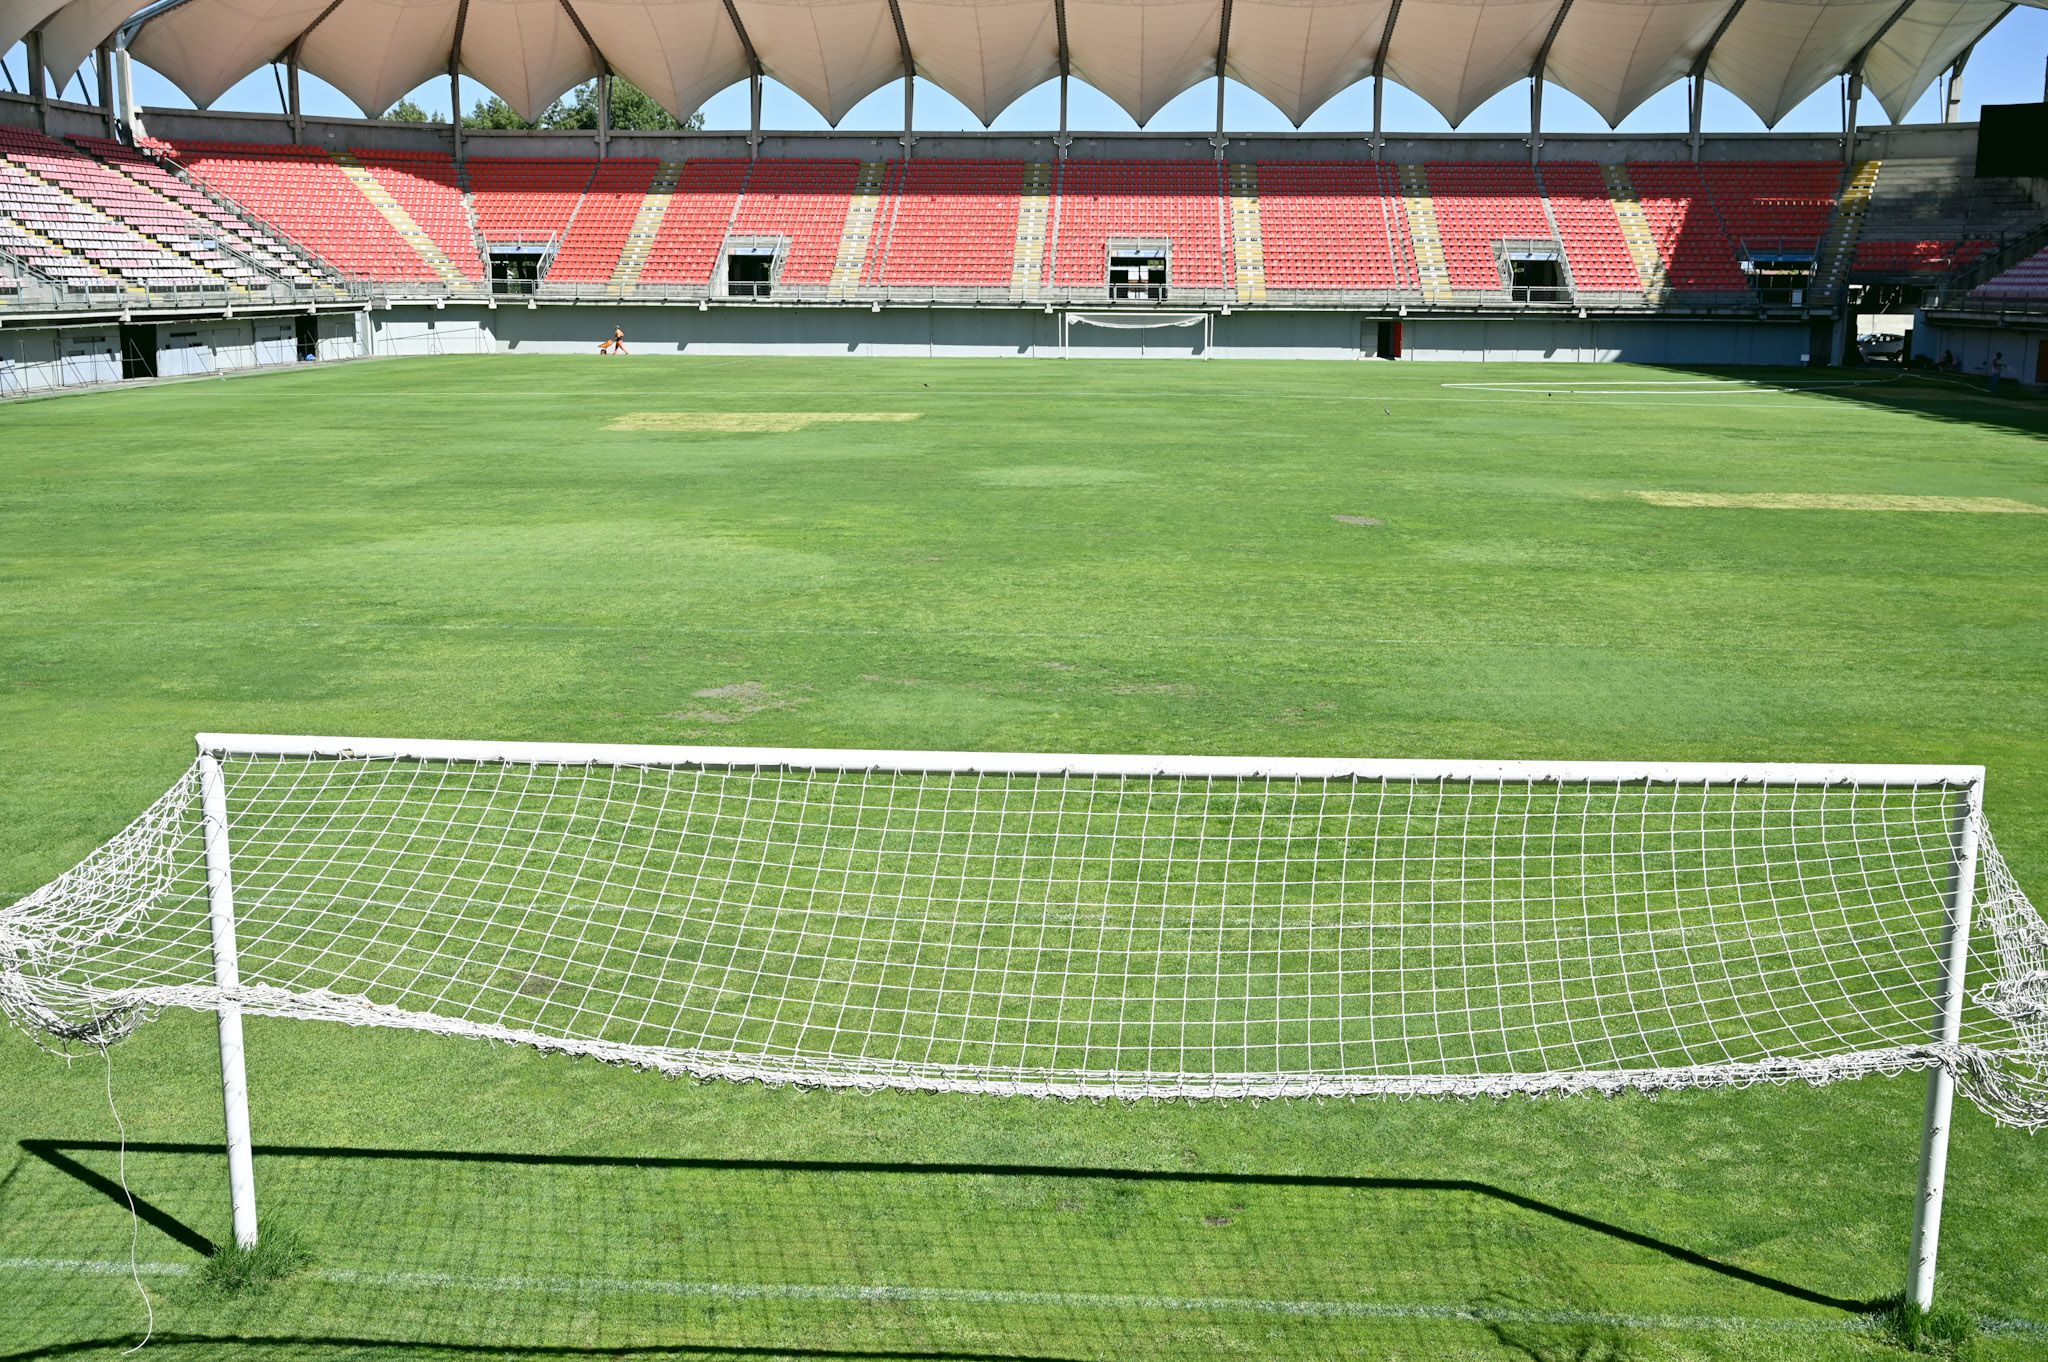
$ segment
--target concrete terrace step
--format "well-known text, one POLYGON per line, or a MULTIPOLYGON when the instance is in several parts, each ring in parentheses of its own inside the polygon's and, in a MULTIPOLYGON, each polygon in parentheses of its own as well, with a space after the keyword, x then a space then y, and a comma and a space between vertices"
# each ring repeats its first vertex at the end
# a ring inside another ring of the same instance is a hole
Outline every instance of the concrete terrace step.
POLYGON ((851 298, 858 289, 875 229, 888 162, 863 162, 859 172, 844 224, 828 289, 828 297, 851 298))
POLYGON ((1267 295, 1264 268, 1262 221, 1260 213, 1257 168, 1254 163, 1233 163, 1228 170, 1236 297, 1239 302, 1265 302, 1267 295))
POLYGON ((1451 287, 1442 247, 1441 235, 1423 165, 1403 164, 1398 168, 1404 206, 1414 247, 1419 287, 1427 300, 1436 301, 1450 299, 1451 287))
POLYGON ((1668 287, 1666 268, 1638 195, 1625 165, 1614 164, 1601 167, 1610 198, 1614 205, 1625 242, 1644 285, 1646 297, 1653 303, 1661 300, 1668 287))
POLYGON ((1050 200, 1051 168, 1047 163, 1029 163, 1026 167, 1013 254, 1013 267, 1010 294, 1012 299, 1025 300, 1039 298, 1044 272, 1050 200))
POLYGON ((638 282, 670 206, 683 168, 682 161, 663 161, 659 165, 631 226, 610 282, 614 285, 632 285, 638 282))

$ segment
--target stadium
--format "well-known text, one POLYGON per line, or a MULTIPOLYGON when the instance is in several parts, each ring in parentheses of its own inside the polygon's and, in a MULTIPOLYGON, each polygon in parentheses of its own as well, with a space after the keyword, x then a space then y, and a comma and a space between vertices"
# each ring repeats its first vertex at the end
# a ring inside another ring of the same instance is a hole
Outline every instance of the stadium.
POLYGON ((2048 130, 2037 8, 1971 0, 0 0, 0 1017, 0 1362, 43 1360, 1300 1359, 1634 1362, 2048 1358, 2048 924, 2027 895, 2048 881, 2048 130))

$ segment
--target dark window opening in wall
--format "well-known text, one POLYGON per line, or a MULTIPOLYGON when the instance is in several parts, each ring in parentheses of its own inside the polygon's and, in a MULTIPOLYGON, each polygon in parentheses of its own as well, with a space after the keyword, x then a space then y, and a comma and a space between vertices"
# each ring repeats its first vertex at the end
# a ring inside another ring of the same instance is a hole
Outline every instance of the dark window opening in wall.
POLYGON ((1517 302, 1570 302, 1571 290, 1560 250, 1554 244, 1532 245, 1503 244, 1502 263, 1511 298, 1517 302))
POLYGON ((531 295, 544 271, 546 256, 544 247, 516 247, 492 246, 489 259, 491 289, 496 294, 531 295))
POLYGON ((726 295, 730 297, 751 298, 765 298, 773 295, 776 253, 773 246, 730 246, 726 255, 726 295))
POLYGON ((1815 258, 1809 253, 1763 253, 1751 255, 1745 263, 1759 302, 1795 305, 1803 304, 1812 279, 1815 258))
POLYGON ((157 378, 157 328, 153 325, 122 324, 119 329, 121 371, 124 379, 157 378))
POLYGON ((1109 295, 1112 300, 1134 300, 1159 301, 1167 298, 1169 291, 1169 256, 1164 249, 1113 249, 1109 259, 1109 295))

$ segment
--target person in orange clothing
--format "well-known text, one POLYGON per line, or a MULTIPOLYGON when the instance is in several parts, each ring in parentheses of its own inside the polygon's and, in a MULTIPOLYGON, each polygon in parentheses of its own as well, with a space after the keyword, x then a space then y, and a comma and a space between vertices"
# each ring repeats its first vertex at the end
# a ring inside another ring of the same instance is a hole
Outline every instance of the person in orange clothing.
POLYGON ((601 342, 599 347, 600 353, 622 354, 629 353, 626 348, 623 329, 615 326, 613 336, 609 340, 601 342))

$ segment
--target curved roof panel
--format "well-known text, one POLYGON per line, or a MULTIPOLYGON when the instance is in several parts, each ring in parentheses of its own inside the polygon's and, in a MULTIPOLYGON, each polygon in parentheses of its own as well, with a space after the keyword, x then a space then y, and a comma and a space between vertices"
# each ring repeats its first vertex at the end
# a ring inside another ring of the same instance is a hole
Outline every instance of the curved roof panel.
POLYGON ((1734 0, 1573 0, 1553 43, 1545 69, 1546 78, 1583 99, 1613 127, 1653 95, 1686 75, 1728 12, 1734 0))
POLYGON ((1900 6, 1901 0, 1745 0, 1712 53, 1707 75, 1746 103, 1768 127, 1774 127, 1788 112, 1830 80, 1843 73, 1900 6))
POLYGON ((1143 125, 1169 100, 1214 73, 1222 18, 1221 0, 1064 0, 1071 68, 1143 125))
POLYGON ((1873 47, 1864 66, 1865 83, 1894 121, 1902 121, 1939 75, 2013 8, 2006 0, 1918 0, 1904 11, 1873 47))
POLYGON ((1297 126, 1338 93, 1371 74, 1393 0, 1234 0, 1226 63, 1227 72, 1274 103, 1297 126))
POLYGON ((1529 72, 1559 10, 1560 0, 1404 0, 1387 48, 1387 75, 1426 100, 1455 127, 1481 104, 1529 72))
POLYGON ((379 117, 409 91, 445 68, 455 33, 456 13, 452 6, 424 6, 401 0, 344 0, 306 33, 300 43, 300 65, 345 93, 369 117, 379 117), (337 24, 333 19, 345 8, 349 19, 337 24))
MULTIPOLYGON (((904 74, 904 41, 917 71, 954 95, 985 122, 1059 70, 1058 8, 1064 8, 1069 67, 1144 124, 1169 100, 1215 72, 1227 0, 1006 0, 896 0, 800 0, 466 0, 393 0, 6 0, 0 0, 0 47, 41 25, 50 68, 67 72, 125 21, 133 23, 132 50, 202 105, 299 42, 302 62, 373 114, 448 64, 460 21, 460 67, 529 117, 606 63, 681 116, 749 71, 732 15, 737 15, 763 67, 836 124, 863 97, 904 74)), ((1546 77, 1583 98, 1612 123, 1706 59, 1705 73, 1772 123, 1863 57, 1867 84, 1887 113, 1901 117, 1944 69, 2009 10, 2002 0, 1401 0, 1385 55, 1385 72, 1458 124, 1488 98, 1529 75, 1548 38, 1546 77)), ((1373 69, 1395 0, 1230 0, 1226 69, 1298 122, 1373 69)))
MULTIPOLYGON (((64 6, 42 24, 45 66, 52 78, 60 87, 85 61, 100 41, 133 10, 133 0, 77 0, 64 6)), ((12 41, 0 30, 0 50, 12 41)), ((4 21, 0 21, 0 29, 5 29, 4 21)))
MULTIPOLYGON (((64 7, 65 0, 0 0, 0 54, 5 52, 64 7)), ((127 15, 124 14, 115 20, 116 25, 127 15)), ((124 7, 132 13, 133 7, 131 3, 124 7)))
POLYGON ((962 3, 958 0, 897 0, 918 73, 954 95, 986 125, 1019 97, 1058 73, 1059 51, 1055 8, 1049 0, 981 0, 977 3, 962 3))
POLYGON ((574 8, 603 58, 616 71, 667 109, 694 110, 712 95, 749 76, 748 58, 721 0, 667 0, 656 6, 640 0, 574 0, 574 8))
POLYGON ((863 97, 904 74, 901 50, 887 0, 732 0, 766 72, 810 103, 834 127, 863 97))

